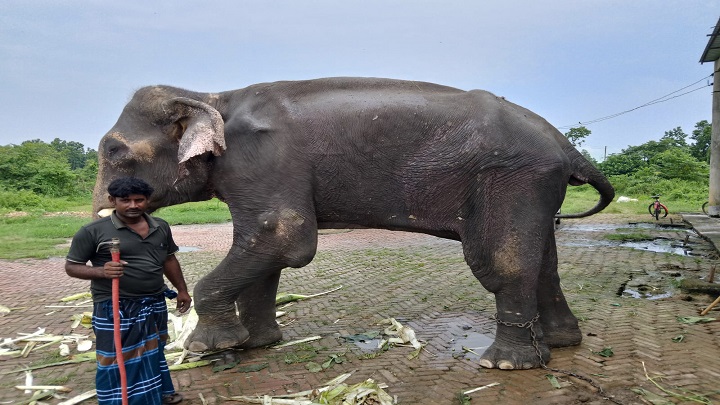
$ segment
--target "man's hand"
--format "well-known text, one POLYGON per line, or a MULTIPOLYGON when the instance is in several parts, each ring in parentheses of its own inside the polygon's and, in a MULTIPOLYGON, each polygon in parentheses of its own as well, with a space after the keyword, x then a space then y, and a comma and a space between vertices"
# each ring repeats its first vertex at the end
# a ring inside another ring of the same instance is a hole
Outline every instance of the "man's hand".
POLYGON ((188 311, 190 307, 192 300, 188 292, 184 291, 185 292, 178 292, 178 296, 176 297, 177 303, 177 309, 180 313, 184 313, 188 311))
POLYGON ((128 263, 122 260, 118 262, 111 261, 104 264, 103 270, 105 278, 111 279, 120 277, 123 275, 124 265, 128 263))

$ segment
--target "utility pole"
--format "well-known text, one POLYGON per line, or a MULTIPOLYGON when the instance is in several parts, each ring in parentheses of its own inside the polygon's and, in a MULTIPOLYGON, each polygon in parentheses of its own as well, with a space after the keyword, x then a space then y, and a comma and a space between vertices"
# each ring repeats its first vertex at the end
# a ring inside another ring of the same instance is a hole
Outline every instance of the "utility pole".
POLYGON ((708 215, 712 217, 720 217, 720 80, 714 76, 720 71, 720 18, 713 30, 707 45, 700 59, 700 63, 714 62, 712 109, 712 127, 710 147, 710 166, 709 185, 708 208, 708 215))
POLYGON ((712 127, 710 147, 710 163, 709 194, 708 215, 714 217, 720 217, 720 80, 714 77, 720 69, 720 59, 716 59, 714 63, 712 109, 712 127))

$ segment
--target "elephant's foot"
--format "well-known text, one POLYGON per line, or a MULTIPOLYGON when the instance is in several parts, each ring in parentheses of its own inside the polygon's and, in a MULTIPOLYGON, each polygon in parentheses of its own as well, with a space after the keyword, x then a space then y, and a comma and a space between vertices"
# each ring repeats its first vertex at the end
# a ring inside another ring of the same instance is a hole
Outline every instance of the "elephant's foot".
POLYGON ((505 370, 526 369, 538 368, 547 363, 550 359, 550 351, 546 344, 538 342, 538 346, 539 354, 533 345, 524 345, 512 344, 496 340, 483 354, 479 361, 479 365, 485 368, 496 368, 505 370), (542 355, 542 363, 540 357, 542 355))
POLYGON ((543 340, 550 348, 565 347, 579 345, 582 340, 582 334, 579 328, 564 328, 566 329, 558 328, 557 329, 547 326, 542 326, 545 331, 543 340))
POLYGON ((543 328, 538 324, 539 314, 531 320, 523 322, 512 322, 495 317, 498 324, 496 338, 492 345, 484 352, 479 361, 480 366, 487 368, 496 368, 506 370, 540 368, 550 360, 550 350, 544 339, 543 328))
POLYGON ((233 313, 217 315, 201 315, 195 329, 188 338, 185 343, 185 348, 194 352, 201 352, 219 350, 242 346, 249 339, 250 335, 246 328, 241 324, 239 318, 233 313))
POLYGON ((267 346, 282 340, 283 336, 282 332, 278 326, 274 328, 269 328, 255 329, 251 328, 250 336, 240 347, 244 349, 248 349, 267 346))
POLYGON ((553 317, 552 315, 544 314, 540 318, 540 323, 544 334, 543 341, 551 348, 572 346, 581 344, 582 339, 582 334, 576 318, 572 315, 563 318, 553 317))

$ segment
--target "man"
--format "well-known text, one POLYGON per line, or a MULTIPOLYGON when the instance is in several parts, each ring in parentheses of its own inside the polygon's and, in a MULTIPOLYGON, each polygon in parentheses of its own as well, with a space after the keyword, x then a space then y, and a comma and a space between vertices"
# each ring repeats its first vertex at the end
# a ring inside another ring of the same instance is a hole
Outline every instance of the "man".
POLYGON ((122 400, 119 371, 115 356, 112 302, 112 279, 119 278, 120 294, 120 309, 123 355, 127 378, 128 404, 174 404, 182 401, 182 395, 175 392, 163 351, 167 338, 167 308, 164 295, 172 296, 164 282, 163 275, 177 288, 177 310, 185 313, 190 307, 191 301, 179 262, 174 254, 178 251, 167 222, 147 215, 148 200, 153 191, 152 187, 140 178, 124 177, 114 181, 108 186, 109 200, 115 210, 111 215, 83 226, 74 236, 65 264, 65 270, 69 276, 89 280, 94 304, 92 323, 96 337, 97 355, 96 389, 99 404, 120 404, 122 400), (110 250, 112 237, 120 240, 121 261, 112 261, 110 250))

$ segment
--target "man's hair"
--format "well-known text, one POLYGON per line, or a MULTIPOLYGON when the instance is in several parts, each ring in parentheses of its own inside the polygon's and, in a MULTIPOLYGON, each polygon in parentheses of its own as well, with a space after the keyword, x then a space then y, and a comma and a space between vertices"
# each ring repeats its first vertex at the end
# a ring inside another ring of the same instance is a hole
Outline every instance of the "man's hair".
POLYGON ((150 197, 154 190, 148 183, 141 179, 133 177, 123 177, 112 181, 109 185, 107 190, 110 196, 123 198, 135 194, 142 195, 146 197, 150 197))

